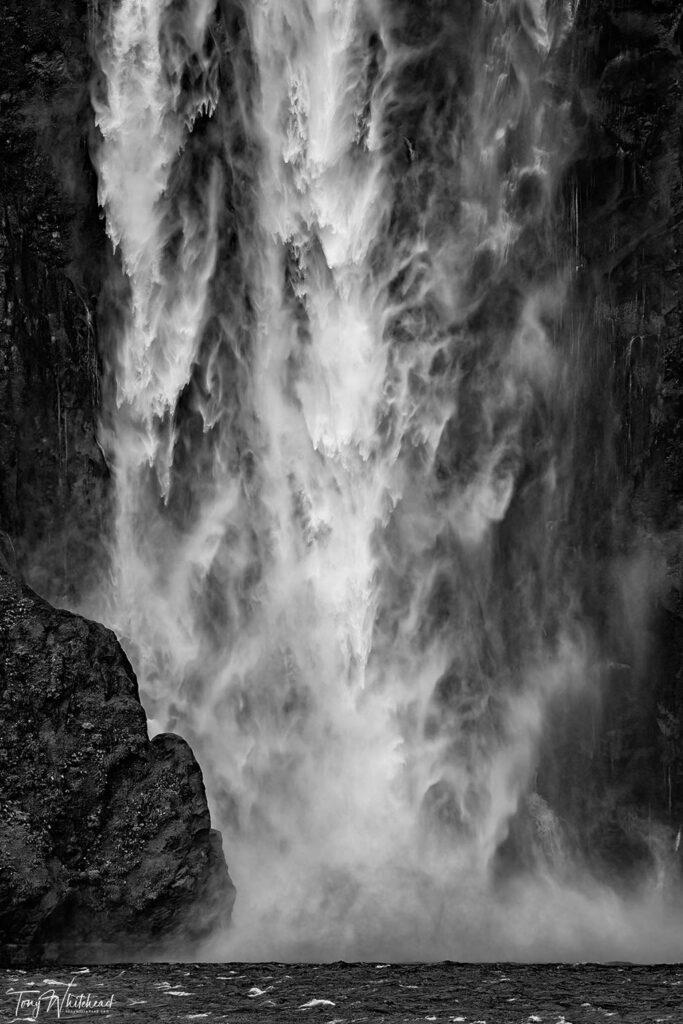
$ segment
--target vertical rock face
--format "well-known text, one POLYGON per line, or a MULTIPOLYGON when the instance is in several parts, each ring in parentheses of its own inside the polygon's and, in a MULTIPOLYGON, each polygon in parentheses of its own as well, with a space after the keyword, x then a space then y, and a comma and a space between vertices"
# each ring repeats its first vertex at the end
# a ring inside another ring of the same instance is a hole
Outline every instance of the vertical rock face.
POLYGON ((581 255, 595 282, 600 301, 596 341, 612 351, 620 425, 618 459, 622 486, 637 523, 643 530, 664 531, 680 526, 683 471, 678 402, 683 361, 680 339, 683 268, 683 156, 680 127, 683 110, 683 29, 679 4, 662 0, 654 4, 630 0, 617 4, 597 3, 584 11, 581 38, 588 83, 585 98, 590 118, 578 171, 581 255))
POLYGON ((113 633, 98 624, 53 608, 0 570, 0 718, 4 724, 0 748, 0 961, 19 962, 28 959, 94 959, 171 954, 191 955, 195 943, 217 926, 229 923, 234 894, 217 833, 211 830, 201 772, 187 744, 176 735, 160 735, 150 742, 133 672, 113 633))
POLYGON ((680 724, 683 716, 683 607, 682 603, 683 443, 680 414, 683 349, 681 342, 681 288, 683 281, 683 153, 680 130, 683 107, 683 29, 679 4, 663 0, 650 5, 639 0, 581 5, 575 51, 582 87, 575 105, 581 147, 566 187, 573 211, 577 269, 576 316, 584 321, 588 347, 583 362, 587 388, 586 415, 578 436, 574 519, 583 593, 606 664, 580 697, 563 697, 544 739, 537 790, 565 818, 579 847, 611 880, 621 876, 625 882, 650 858, 657 819, 674 826, 664 843, 670 851, 683 813, 683 765, 680 724))
POLYGON ((95 175, 87 152, 92 127, 89 97, 90 60, 87 48, 87 2, 78 0, 66 4, 43 0, 29 6, 17 0, 6 0, 0 13, 4 57, 0 71, 0 134, 3 151, 0 174, 0 529, 10 535, 19 563, 40 590, 62 598, 73 597, 86 569, 97 563, 97 551, 106 518, 106 468, 95 440, 99 374, 95 316, 105 251, 105 235, 97 208, 95 175))

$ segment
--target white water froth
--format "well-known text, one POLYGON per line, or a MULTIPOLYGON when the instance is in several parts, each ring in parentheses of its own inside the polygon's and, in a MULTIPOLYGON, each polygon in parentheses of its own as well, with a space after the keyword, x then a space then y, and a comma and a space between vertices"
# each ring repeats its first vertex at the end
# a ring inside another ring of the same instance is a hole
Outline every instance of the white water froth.
MULTIPOLYGON (((120 0, 102 31, 100 59, 107 94, 98 98, 100 199, 130 290, 114 363, 117 389, 103 437, 115 465, 117 504, 111 586, 102 599, 103 614, 128 642, 151 716, 189 736, 203 769, 215 824, 221 829, 238 895, 233 932, 208 952, 236 959, 535 956, 603 947, 606 921, 627 920, 616 898, 581 892, 546 873, 502 899, 491 881, 491 865, 520 801, 530 789, 536 748, 550 696, 584 683, 588 644, 568 607, 556 641, 547 644, 539 626, 520 677, 507 685, 508 667, 483 668, 481 609, 495 607, 492 530, 506 518, 516 488, 525 414, 539 395, 551 397, 567 373, 547 331, 565 299, 565 270, 531 284, 476 404, 479 443, 473 465, 446 488, 432 484, 449 424, 466 407, 468 379, 464 370, 433 374, 435 355, 450 352, 440 335, 465 326, 476 302, 466 281, 476 257, 502 268, 527 223, 507 199, 525 176, 536 188, 538 209, 548 208, 567 149, 568 110, 548 95, 555 51, 572 27, 573 8, 498 0, 486 8, 465 119, 473 128, 451 138, 449 172, 458 183, 460 206, 452 223, 427 201, 414 231, 391 234, 394 170, 387 127, 411 50, 397 37, 391 5, 378 0, 255 2, 245 6, 245 26, 257 74, 252 96, 240 81, 230 102, 251 116, 253 221, 240 234, 252 308, 243 324, 221 316, 211 286, 217 267, 224 172, 216 161, 201 184, 199 204, 171 192, 171 178, 197 120, 218 110, 222 101, 207 49, 213 4, 190 0, 181 9, 152 0, 120 0), (201 461, 174 469, 179 399, 195 375, 203 382, 201 461), (524 121, 526 162, 515 179, 500 172, 510 127, 524 121), (442 579, 458 614, 450 628, 426 627, 442 579), (190 61, 204 84, 188 101, 182 82, 190 61), (211 315, 221 323, 218 342, 201 349, 211 315), (169 515, 175 494, 187 497, 194 513, 169 515), (367 41, 371 34, 382 43, 372 77, 367 41), (232 377, 219 368, 226 348, 233 352, 232 377), (248 352, 237 339, 240 329, 251 335, 248 352)), ((561 518, 560 454, 549 459, 542 490, 549 517, 561 518)), ((406 137, 411 166, 422 157, 406 137)))
MULTIPOLYGON (((183 18, 184 45, 170 39, 166 55, 162 53, 164 14, 172 4, 124 0, 111 10, 100 67, 106 84, 106 99, 95 99, 96 123, 104 140, 98 155, 99 199, 107 215, 107 232, 118 250, 131 288, 129 315, 117 352, 117 404, 130 411, 137 436, 129 438, 129 444, 143 446, 149 463, 159 456, 159 441, 151 422, 172 410, 193 365, 203 325, 208 285, 215 261, 215 224, 220 180, 216 169, 210 178, 203 224, 182 201, 176 215, 180 223, 169 222, 168 204, 164 201, 172 166, 198 113, 212 110, 217 96, 209 90, 188 111, 181 108, 181 76, 188 54, 200 54, 213 4, 201 2, 183 18), (166 266, 163 253, 172 232, 180 228, 182 241, 173 267, 166 266), (137 428, 142 421, 148 425, 144 439, 137 428)), ((126 446, 118 444, 116 455, 120 457, 126 446)), ((164 467, 162 484, 168 484, 164 467)))

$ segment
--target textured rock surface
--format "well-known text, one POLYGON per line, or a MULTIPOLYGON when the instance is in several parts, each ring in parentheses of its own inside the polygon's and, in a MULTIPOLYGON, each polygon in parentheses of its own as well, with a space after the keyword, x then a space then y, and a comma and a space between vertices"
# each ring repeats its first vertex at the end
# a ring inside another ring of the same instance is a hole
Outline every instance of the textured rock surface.
POLYGON ((39 956, 49 959, 94 959, 144 955, 145 948, 153 948, 155 957, 180 948, 186 955, 214 924, 228 923, 235 893, 221 851, 220 836, 211 829, 201 772, 186 742, 169 733, 149 741, 134 674, 114 635, 103 626, 53 608, 0 569, 0 718, 4 724, 0 741, 0 959, 11 962, 39 956))
POLYGON ((28 5, 18 0, 5 0, 0 13, 3 59, 0 71, 0 133, 3 155, 0 165, 0 509, 0 529, 11 536, 21 568, 40 592, 73 600, 86 572, 96 566, 106 513, 107 470, 96 442, 95 424, 99 385, 96 316, 102 269, 108 251, 97 207, 95 175, 89 159, 89 141, 94 128, 89 101, 90 66, 86 0, 63 3, 44 0, 28 5))
POLYGON ((682 23, 680 5, 669 0, 622 0, 618 3, 598 2, 580 7, 575 48, 581 90, 574 101, 581 146, 566 186, 578 269, 574 316, 583 323, 586 414, 578 421, 572 527, 575 531, 577 579, 603 660, 580 694, 563 696, 544 738, 537 787, 564 822, 563 829, 600 872, 631 887, 633 874, 653 856, 674 859, 674 838, 683 817, 683 556, 683 441, 681 411, 683 372, 681 297, 683 293, 683 150, 680 132, 683 103, 682 23))

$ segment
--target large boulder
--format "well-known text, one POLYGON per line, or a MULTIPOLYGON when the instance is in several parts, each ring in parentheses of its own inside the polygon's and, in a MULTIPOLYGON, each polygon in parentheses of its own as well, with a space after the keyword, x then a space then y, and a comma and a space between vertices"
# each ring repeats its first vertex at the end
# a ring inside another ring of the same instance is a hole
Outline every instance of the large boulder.
POLYGON ((149 740, 135 676, 114 634, 101 625, 56 609, 0 568, 0 853, 0 961, 14 963, 35 959, 102 959, 191 954, 196 943, 229 922, 234 896, 218 833, 212 830, 201 772, 187 743, 170 733, 149 740))

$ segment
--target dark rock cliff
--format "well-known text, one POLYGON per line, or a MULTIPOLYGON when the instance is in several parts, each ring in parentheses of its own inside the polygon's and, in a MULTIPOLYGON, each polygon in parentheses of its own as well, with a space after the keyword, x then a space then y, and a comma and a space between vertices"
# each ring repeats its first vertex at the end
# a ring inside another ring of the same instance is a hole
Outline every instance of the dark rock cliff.
POLYGON ((639 0, 599 1, 580 6, 573 56, 577 90, 574 103, 579 148, 566 183, 567 226, 578 267, 572 307, 582 341, 578 369, 583 377, 583 404, 576 426, 571 523, 576 582, 591 623, 594 660, 583 691, 558 699, 543 740, 537 780, 538 795, 561 817, 565 836, 599 873, 630 886, 642 867, 652 864, 653 853, 676 860, 675 835, 683 820, 683 435, 681 426, 683 366, 682 324, 683 246, 683 28, 680 5, 666 0, 646 4, 639 0))
POLYGON ((234 894, 217 833, 211 830, 201 772, 186 742, 169 733, 149 740, 134 674, 113 633, 100 625, 52 607, 0 569, 0 718, 4 725, 0 742, 0 961, 19 962, 29 959, 92 960, 181 953, 186 957, 213 926, 229 922, 234 894))
POLYGON ((99 383, 96 312, 103 267, 109 256, 97 206, 96 179, 89 157, 89 141, 93 128, 89 97, 90 66, 86 0, 69 2, 6 0, 0 12, 3 58, 0 70, 0 136, 3 154, 0 164, 0 529, 10 536, 20 568, 40 591, 62 599, 73 599, 88 572, 96 566, 107 513, 107 470, 95 439, 99 383))

